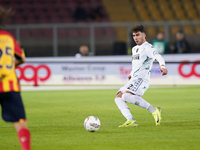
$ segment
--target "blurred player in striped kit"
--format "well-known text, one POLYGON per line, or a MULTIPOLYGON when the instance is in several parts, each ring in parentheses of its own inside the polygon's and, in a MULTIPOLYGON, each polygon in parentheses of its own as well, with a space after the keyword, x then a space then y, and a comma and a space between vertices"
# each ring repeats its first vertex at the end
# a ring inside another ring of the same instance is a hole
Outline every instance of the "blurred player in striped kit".
POLYGON ((115 99, 115 102, 123 115, 127 120, 124 124, 123 124, 118 127, 129 127, 134 126, 134 127, 138 126, 138 124, 131 114, 128 105, 125 103, 131 103, 143 108, 147 109, 150 113, 151 112, 155 120, 156 125, 160 125, 161 119, 161 108, 152 106, 152 105, 142 98, 142 97, 144 93, 148 88, 150 84, 150 78, 151 70, 153 63, 155 59, 159 62, 160 66, 160 67, 159 71, 162 72, 162 75, 166 75, 168 71, 165 68, 165 62, 163 58, 162 57, 151 44, 146 41, 146 33, 144 28, 141 24, 136 26, 132 27, 131 31, 132 31, 133 38, 137 45, 132 48, 132 70, 129 76, 128 75, 129 80, 126 85, 120 88, 115 99))
POLYGON ((4 22, 7 17, 11 14, 11 9, 6 9, 0 6, 0 102, 2 109, 2 118, 7 122, 12 122, 18 134, 19 140, 21 144, 23 150, 30 150, 30 132, 27 126, 25 112, 20 93, 20 87, 15 71, 15 67, 25 62, 25 56, 23 52, 19 46, 16 42, 15 38, 8 32, 4 30, 3 29, 4 22))

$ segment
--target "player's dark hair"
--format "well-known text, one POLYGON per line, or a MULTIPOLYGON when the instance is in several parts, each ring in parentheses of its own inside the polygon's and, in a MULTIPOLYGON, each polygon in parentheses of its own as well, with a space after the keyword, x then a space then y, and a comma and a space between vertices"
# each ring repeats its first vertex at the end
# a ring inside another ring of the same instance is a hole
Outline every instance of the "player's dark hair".
POLYGON ((1 29, 4 24, 7 17, 11 15, 12 11, 12 9, 11 8, 7 9, 1 6, 0 7, 0 27, 1 29))
POLYGON ((146 33, 144 26, 140 25, 135 25, 137 26, 133 26, 131 29, 132 34, 133 33, 140 32, 147 34, 146 33))

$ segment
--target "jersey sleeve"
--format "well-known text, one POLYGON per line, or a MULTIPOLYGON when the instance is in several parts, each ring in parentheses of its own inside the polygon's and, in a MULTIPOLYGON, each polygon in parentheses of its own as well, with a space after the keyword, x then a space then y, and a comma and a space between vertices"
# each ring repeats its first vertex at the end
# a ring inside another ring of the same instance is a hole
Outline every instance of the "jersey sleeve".
POLYGON ((152 46, 148 46, 146 49, 147 56, 151 58, 155 59, 160 55, 155 48, 151 45, 152 46))
POLYGON ((165 67, 165 60, 163 58, 157 51, 153 46, 149 46, 148 50, 147 48, 147 53, 148 57, 153 58, 155 60, 156 59, 159 63, 160 66, 164 65, 165 67))
POLYGON ((165 61, 161 55, 157 55, 156 58, 157 61, 159 62, 160 66, 165 66, 165 61))
POLYGON ((164 65, 165 67, 165 60, 163 58, 152 45, 149 45, 146 49, 147 56, 155 60, 155 59, 159 62, 160 66, 164 65))

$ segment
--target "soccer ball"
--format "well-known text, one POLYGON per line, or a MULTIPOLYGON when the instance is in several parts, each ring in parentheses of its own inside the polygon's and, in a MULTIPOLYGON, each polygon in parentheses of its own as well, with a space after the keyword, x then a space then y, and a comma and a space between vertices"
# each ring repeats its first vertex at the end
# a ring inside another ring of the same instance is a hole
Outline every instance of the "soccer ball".
POLYGON ((99 130, 100 126, 100 121, 97 117, 93 116, 90 116, 86 118, 84 122, 84 126, 87 131, 94 132, 98 130, 99 130))

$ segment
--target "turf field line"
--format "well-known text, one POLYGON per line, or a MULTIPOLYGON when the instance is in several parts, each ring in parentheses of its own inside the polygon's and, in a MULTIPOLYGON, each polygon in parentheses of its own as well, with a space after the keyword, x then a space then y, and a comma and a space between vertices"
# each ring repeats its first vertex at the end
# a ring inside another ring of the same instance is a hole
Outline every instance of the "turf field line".
MULTIPOLYGON (((39 125, 35 124, 29 124, 27 125, 31 127, 44 126, 56 126, 71 125, 82 125, 85 123, 66 123, 68 124, 64 123, 66 124, 37 124, 39 125)), ((160 123, 166 122, 164 123, 171 122, 199 122, 200 120, 178 120, 172 121, 166 120, 168 121, 163 121, 160 123)), ((125 123, 123 122, 111 122, 113 123, 107 122, 103 122, 103 123, 100 124, 103 125, 101 124, 106 125, 118 124, 125 123)), ((0 126, 0 128, 11 127, 13 127, 13 125, 4 125, 0 126)), ((155 121, 143 121, 141 122, 137 121, 140 123, 151 123, 155 121)), ((161 125, 162 127, 162 124, 161 125)))
POLYGON ((88 90, 103 89, 118 89, 122 86, 89 86, 85 85, 87 86, 21 86, 21 91, 46 91, 59 90, 57 91, 62 90, 88 90))
MULTIPOLYGON (((64 86, 23 86, 22 84, 21 89, 21 91, 47 91, 58 90, 56 91, 63 90, 88 90, 105 89, 117 89, 115 90, 119 89, 119 88, 124 85, 112 85, 114 86, 108 85, 102 85, 104 86, 100 85, 96 86, 88 85, 82 85, 78 86, 74 85, 68 86, 62 85, 64 86)), ((191 87, 196 87, 194 86, 162 86, 162 85, 160 86, 152 85, 148 88, 174 88, 191 87)))

